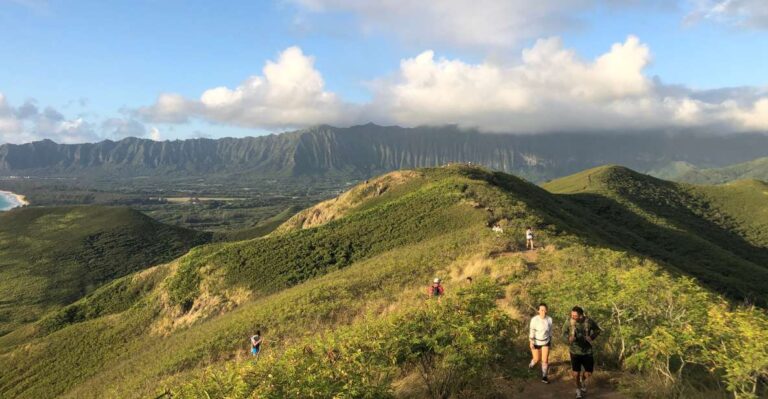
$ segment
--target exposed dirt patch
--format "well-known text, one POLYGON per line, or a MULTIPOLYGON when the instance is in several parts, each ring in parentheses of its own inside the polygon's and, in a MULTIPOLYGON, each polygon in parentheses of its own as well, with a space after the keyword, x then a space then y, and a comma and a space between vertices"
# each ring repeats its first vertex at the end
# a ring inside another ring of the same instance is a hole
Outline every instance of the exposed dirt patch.
MULTIPOLYGON (((184 328, 196 323, 230 311, 234 309, 251 298, 251 291, 243 287, 234 287, 226 289, 219 289, 210 284, 218 279, 207 275, 200 285, 200 293, 195 299, 190 308, 183 311, 179 306, 172 304, 165 289, 161 290, 158 296, 162 306, 161 313, 150 329, 152 334, 165 336, 180 328, 184 328)), ((173 262, 170 267, 174 274, 178 264, 173 262)), ((202 275, 206 275, 206 266, 201 271, 202 275)))
POLYGON ((351 210, 360 205, 366 200, 380 196, 397 186, 404 184, 414 178, 421 176, 420 172, 410 171, 395 171, 375 179, 365 181, 337 197, 320 203, 310 208, 304 210, 292 217, 275 230, 275 233, 280 233, 319 226, 344 216, 351 210))

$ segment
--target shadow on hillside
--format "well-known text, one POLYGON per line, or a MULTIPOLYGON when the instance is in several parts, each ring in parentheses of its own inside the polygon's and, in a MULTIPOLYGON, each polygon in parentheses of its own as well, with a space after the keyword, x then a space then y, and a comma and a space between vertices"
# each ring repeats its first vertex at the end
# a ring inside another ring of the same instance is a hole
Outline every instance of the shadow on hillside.
POLYGON ((709 200, 703 197, 694 195, 683 189, 676 183, 644 176, 657 187, 656 197, 652 196, 646 197, 641 193, 620 191, 619 194, 633 198, 633 203, 647 213, 658 215, 673 222, 676 228, 692 231, 698 236, 702 237, 726 250, 758 265, 768 265, 768 248, 755 246, 728 228, 717 224, 694 212, 691 208, 695 208, 704 213, 710 212, 709 218, 721 218, 725 224, 731 223, 736 224, 728 215, 724 215, 716 208, 711 208, 709 200))
POLYGON ((667 219, 673 226, 667 227, 653 223, 615 199, 603 195, 590 193, 568 194, 555 194, 511 175, 499 172, 490 172, 475 168, 460 171, 469 178, 485 180, 507 192, 529 208, 542 213, 547 218, 544 223, 580 237, 585 244, 629 251, 670 267, 670 272, 692 276, 704 285, 736 301, 745 301, 765 308, 768 304, 768 266, 768 248, 755 246, 740 236, 696 214, 684 205, 699 200, 687 194, 672 199, 666 196, 671 190, 661 181, 655 181, 657 204, 647 202, 636 204, 645 212, 667 219))
POLYGON ((663 211, 644 209, 650 213, 665 217, 673 223, 677 229, 660 226, 647 220, 616 200, 597 194, 556 194, 568 212, 584 222, 579 224, 582 238, 591 245, 606 245, 621 249, 627 249, 659 262, 673 267, 673 272, 682 272, 696 278, 703 284, 737 301, 748 301, 764 307, 768 304, 768 268, 761 266, 768 257, 768 249, 754 246, 739 236, 686 210, 675 213, 670 210, 663 211))

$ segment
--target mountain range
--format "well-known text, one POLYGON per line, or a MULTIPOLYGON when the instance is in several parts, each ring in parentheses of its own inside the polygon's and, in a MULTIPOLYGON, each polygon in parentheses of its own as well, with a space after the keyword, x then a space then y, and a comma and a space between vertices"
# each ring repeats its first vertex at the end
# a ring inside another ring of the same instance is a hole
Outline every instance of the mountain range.
POLYGON ((560 177, 603 164, 619 164, 644 172, 665 167, 671 163, 682 162, 705 168, 720 167, 768 156, 768 134, 703 135, 680 133, 643 132, 612 134, 605 133, 513 135, 509 134, 487 134, 452 126, 407 128, 369 124, 344 128, 322 125, 296 131, 257 137, 210 139, 194 139, 159 142, 135 138, 84 144, 58 144, 48 140, 18 145, 0 144, 0 175, 59 176, 102 176, 110 178, 152 175, 177 176, 221 175, 243 175, 265 177, 322 176, 361 179, 393 170, 437 166, 454 162, 470 162, 538 181, 560 177))

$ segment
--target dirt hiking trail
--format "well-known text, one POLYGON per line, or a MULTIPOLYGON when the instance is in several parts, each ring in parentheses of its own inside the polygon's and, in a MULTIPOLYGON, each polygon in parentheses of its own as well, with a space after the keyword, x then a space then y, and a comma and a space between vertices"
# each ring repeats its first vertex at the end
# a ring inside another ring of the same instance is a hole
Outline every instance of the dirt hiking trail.
MULTIPOLYGON (((538 367, 530 372, 537 377, 526 382, 517 396, 515 397, 535 399, 559 399, 563 398, 570 399, 576 398, 575 386, 572 378, 570 374, 570 365, 564 362, 553 363, 550 367, 556 369, 549 376, 550 384, 543 384, 538 377, 540 374, 538 367)), ((588 390, 583 399, 629 399, 629 397, 617 391, 611 382, 612 375, 605 372, 596 371, 590 380, 587 388, 588 390)))

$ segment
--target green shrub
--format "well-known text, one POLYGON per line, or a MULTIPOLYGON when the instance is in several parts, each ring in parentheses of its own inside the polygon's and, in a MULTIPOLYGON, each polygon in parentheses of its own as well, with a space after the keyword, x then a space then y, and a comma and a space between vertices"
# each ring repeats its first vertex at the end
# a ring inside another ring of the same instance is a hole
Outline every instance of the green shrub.
POLYGON ((218 372, 207 371, 174 391, 182 396, 285 398, 290 397, 315 398, 384 398, 393 396, 392 383, 396 377, 415 369, 422 378, 426 391, 434 398, 446 398, 477 386, 490 377, 509 351, 511 338, 519 332, 520 326, 497 308, 495 302, 502 292, 499 286, 487 280, 481 280, 468 289, 459 291, 455 297, 449 297, 441 303, 427 302, 421 307, 408 309, 384 318, 369 317, 351 326, 294 344, 281 353, 270 353, 255 361, 235 366, 238 371, 233 375, 231 365, 218 372), (229 381, 226 393, 220 381, 229 381), (242 389, 244 382, 248 389, 242 389))
POLYGON ((668 395, 681 396, 694 385, 717 385, 719 380, 737 397, 754 398, 768 372, 768 349, 757 342, 768 342, 768 316, 758 308, 729 308, 723 299, 707 291, 690 278, 673 276, 663 271, 655 263, 614 251, 573 247, 542 257, 541 262, 547 266, 540 272, 528 277, 531 297, 545 299, 561 323, 565 320, 571 307, 577 305, 584 307, 590 316, 599 323, 604 332, 598 340, 597 358, 604 366, 622 368, 628 371, 638 371, 660 377, 661 384, 654 388, 668 395))

